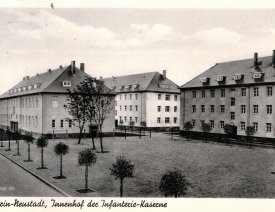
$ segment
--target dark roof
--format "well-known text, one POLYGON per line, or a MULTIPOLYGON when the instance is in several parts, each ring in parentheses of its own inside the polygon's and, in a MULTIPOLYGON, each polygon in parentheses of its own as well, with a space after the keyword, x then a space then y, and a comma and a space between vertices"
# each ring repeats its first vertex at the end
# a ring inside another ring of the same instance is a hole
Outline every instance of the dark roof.
POLYGON ((248 84, 264 82, 275 82, 275 69, 272 65, 272 57, 270 56, 268 57, 264 57, 258 58, 259 63, 261 61, 263 62, 255 69, 254 63, 254 59, 248 59, 228 62, 218 63, 212 67, 185 84, 179 88, 183 88, 204 87, 200 80, 202 78, 209 78, 208 86, 220 86, 219 82, 215 79, 220 76, 224 76, 225 78, 224 85, 248 84), (256 73, 262 73, 263 77, 259 80, 260 79, 254 79, 253 75, 256 73), (233 75, 242 75, 242 80, 235 80, 233 75))
POLYGON ((110 89, 114 89, 114 91, 118 93, 147 91, 158 92, 178 93, 180 92, 177 85, 159 73, 157 72, 149 72, 145 73, 129 75, 113 77, 103 79, 105 85, 109 87, 110 89))

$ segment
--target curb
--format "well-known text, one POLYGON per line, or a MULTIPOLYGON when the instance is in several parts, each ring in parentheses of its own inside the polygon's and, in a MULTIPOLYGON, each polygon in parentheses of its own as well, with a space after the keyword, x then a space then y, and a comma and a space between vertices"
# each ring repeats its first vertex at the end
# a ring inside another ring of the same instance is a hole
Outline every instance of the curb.
POLYGON ((36 178, 44 183, 59 193, 66 197, 70 197, 70 195, 60 189, 51 183, 47 181, 33 172, 29 170, 15 161, 10 158, 2 153, 1 151, 0 154, 15 164, 20 167, 24 170, 31 174, 32 175, 36 178))

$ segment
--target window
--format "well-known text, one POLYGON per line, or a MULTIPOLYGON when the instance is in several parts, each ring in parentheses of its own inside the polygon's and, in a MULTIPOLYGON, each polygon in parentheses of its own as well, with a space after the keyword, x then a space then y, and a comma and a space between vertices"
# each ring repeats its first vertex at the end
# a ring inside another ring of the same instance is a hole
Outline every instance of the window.
POLYGON ((125 115, 124 120, 125 124, 127 121, 127 117, 125 115))
POLYGON ((196 113, 196 105, 192 105, 192 113, 196 113))
POLYGON ((125 104, 125 111, 127 111, 127 106, 125 104))
POLYGON ((201 128, 205 122, 204 120, 199 121, 201 122, 201 128))
POLYGON ((192 91, 192 94, 193 98, 196 98, 196 91, 192 91))
POLYGON ((172 120, 174 120, 174 124, 178 123, 177 122, 177 117, 173 117, 175 118, 172 120))
POLYGON ((161 106, 158 106, 157 108, 157 112, 161 112, 161 106))
POLYGON ((246 105, 241 105, 241 113, 246 113, 246 105))
POLYGON ((130 111, 132 111, 132 105, 130 105, 130 111))
POLYGON ((259 109, 258 105, 253 105, 253 114, 258 114, 258 107, 259 109))
POLYGON ((138 117, 135 117, 135 123, 139 122, 138 121, 138 117))
POLYGON ((73 127, 72 126, 72 121, 73 120, 69 119, 69 128, 73 127))
POLYGON ((63 87, 71 87, 71 81, 63 81, 62 84, 63 82, 63 87))
POLYGON ((212 98, 215 97, 215 90, 211 90, 210 93, 212 98))
POLYGON ((135 94, 135 97, 137 101, 138 99, 138 94, 135 94))
POLYGON ((60 127, 63 128, 64 126, 64 120, 60 120, 60 127))
POLYGON ((58 106, 58 96, 52 96, 52 106, 53 108, 57 108, 58 106))
POLYGON ((205 105, 201 105, 201 112, 205 112, 205 105))
POLYGON ((233 98, 235 97, 231 98, 231 106, 235 106, 235 98, 233 98))
POLYGON ((214 127, 214 120, 210 120, 210 126, 212 130, 214 127))
POLYGON ((157 123, 161 123, 161 118, 159 117, 157 117, 157 123))
POLYGON ((52 128, 55 128, 55 120, 52 120, 52 128))
POLYGON ((127 100, 127 94, 123 95, 125 96, 125 100, 127 100))
POLYGON ((220 128, 223 129, 224 129, 224 121, 220 121, 220 128))
POLYGON ((231 88, 230 91, 231 92, 235 92, 235 88, 231 88))
POLYGON ((132 121, 132 117, 130 117, 130 123, 132 121))
POLYGON ((266 105, 267 113, 268 114, 272 114, 272 105, 266 105))
POLYGON ((117 106, 117 101, 115 101, 115 106, 117 106))
POLYGON ((216 106, 212 105, 210 107, 210 112, 213 113, 215 112, 215 107, 216 106))
POLYGON ((36 104, 36 108, 38 108, 38 97, 36 97, 35 100, 36 104))
POLYGON ((178 95, 174 95, 174 101, 177 101, 178 99, 178 95))
POLYGON ((119 98, 120 96, 120 101, 122 99, 122 95, 120 93, 119 98))
POLYGON ((259 96, 259 88, 258 87, 254 87, 253 90, 253 96, 259 96))
POLYGON ((231 120, 235 120, 235 112, 230 112, 230 118, 231 120))
POLYGON ((120 104, 120 112, 122 110, 122 106, 120 104))
POLYGON ((169 117, 165 117, 165 123, 170 123, 170 118, 169 117))
POLYGON ((267 87, 267 96, 272 96, 272 87, 267 87))
POLYGON ((158 100, 161 100, 161 94, 158 94, 158 100))
POLYGON ((205 98, 205 90, 202 90, 201 93, 201 97, 204 98, 205 98))
POLYGON ((165 95, 165 99, 166 101, 170 101, 170 95, 165 95))
POLYGON ((170 112, 170 106, 165 106, 165 112, 170 112))
POLYGON ((225 97, 225 89, 221 89, 221 97, 225 97))
POLYGON ((258 122, 253 122, 253 127, 255 132, 259 131, 258 130, 258 122))
POLYGON ((266 123, 266 132, 271 132, 271 123, 266 123))
POLYGON ((177 106, 174 106, 174 112, 177 112, 177 106))
POLYGON ((138 105, 135 105, 135 110, 138 111, 138 105))
POLYGON ((246 88, 241 88, 241 96, 246 96, 246 88))
POLYGON ((130 100, 132 100, 132 94, 130 94, 130 100))
POLYGON ((220 111, 221 113, 225 113, 225 105, 220 105, 220 111))
POLYGON ((246 130, 245 122, 241 122, 241 130, 246 130))
POLYGON ((194 119, 192 119, 191 122, 193 126, 193 128, 196 124, 196 120, 194 119))

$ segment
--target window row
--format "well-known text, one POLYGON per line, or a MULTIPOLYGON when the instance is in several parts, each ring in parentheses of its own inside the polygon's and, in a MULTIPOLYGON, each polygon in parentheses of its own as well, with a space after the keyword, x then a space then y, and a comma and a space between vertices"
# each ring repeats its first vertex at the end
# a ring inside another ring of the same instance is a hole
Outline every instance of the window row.
POLYGON ((38 116, 28 116, 20 115, 19 117, 21 125, 24 126, 28 127, 32 127, 37 128, 38 126, 38 116))
POLYGON ((135 121, 133 122, 138 123, 138 117, 129 117, 129 118, 126 116, 125 115, 123 119, 122 116, 119 116, 119 120, 120 124, 122 123, 129 124, 126 122, 130 122, 135 121))
MULTIPOLYGON (((128 100, 129 97, 129 100, 132 100, 134 96, 136 101, 137 99, 138 101, 138 94, 124 94, 124 100, 128 100)), ((122 99, 123 94, 120 94, 119 97, 121 101, 122 99)))
MULTIPOLYGON (((165 107, 165 112, 170 112, 170 106, 165 106, 164 109, 165 107)), ((157 106, 157 112, 161 112, 162 110, 161 106, 157 106)), ((173 111, 175 112, 179 111, 178 110, 177 106, 174 106, 173 111)))
MULTIPOLYGON (((169 94, 163 94, 165 95, 165 99, 166 101, 170 101, 171 100, 171 96, 173 96, 169 94)), ((173 95, 174 96, 174 101, 178 101, 178 95, 173 95)), ((158 94, 158 100, 162 100, 162 94, 158 94)))
MULTIPOLYGON (((57 123, 55 119, 52 119, 52 128, 56 128, 57 127, 57 123)), ((67 125, 70 129, 73 125, 73 122, 70 118, 67 122, 68 122, 68 125, 67 125)), ((62 118, 59 123, 59 127, 62 128, 64 128, 64 121, 62 118)))
MULTIPOLYGON (((172 120, 170 120, 170 117, 165 117, 164 119, 164 123, 167 124, 171 123, 172 120)), ((162 121, 161 117, 157 117, 157 122, 158 124, 162 123, 162 121)), ((177 124, 177 119, 178 121, 177 117, 174 117, 173 119, 173 123, 176 124, 177 124)))
MULTIPOLYGON (((127 106, 126 104, 124 107, 124 111, 130 110, 128 111, 133 111, 133 106, 131 105, 127 106)), ((138 105, 135 105, 135 111, 138 111, 138 105)), ((119 106, 120 111, 122 111, 122 105, 119 106)))

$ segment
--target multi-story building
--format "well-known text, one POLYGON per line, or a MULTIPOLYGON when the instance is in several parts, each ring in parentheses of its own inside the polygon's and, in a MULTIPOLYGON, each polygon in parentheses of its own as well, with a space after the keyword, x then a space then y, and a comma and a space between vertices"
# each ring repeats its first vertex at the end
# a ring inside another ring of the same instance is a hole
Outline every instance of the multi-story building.
POLYGON ((115 105, 116 115, 115 117, 117 125, 123 122, 124 125, 129 125, 129 121, 134 121, 136 126, 140 126, 140 122, 146 122, 146 126, 152 128, 159 128, 179 127, 180 91, 177 85, 166 77, 166 71, 163 71, 163 75, 157 72, 152 72, 108 78, 104 79, 105 84, 116 92, 116 100, 115 105))
POLYGON ((245 135, 246 126, 253 126, 255 131, 255 136, 260 137, 274 137, 275 131, 275 53, 275 49, 272 56, 259 58, 257 53, 254 54, 254 59, 249 59, 222 63, 218 63, 200 75, 180 87, 181 91, 181 131, 185 122, 190 121, 195 125, 193 131, 202 131, 201 126, 203 122, 210 123, 212 129, 211 133, 215 133, 224 134, 224 125, 227 124, 235 125, 237 128, 237 135, 245 135))
MULTIPOLYGON (((84 71, 84 63, 80 63, 80 69, 75 66, 75 62, 72 61, 71 65, 63 67, 61 66, 57 69, 53 70, 49 69, 47 72, 31 77, 27 76, 23 78, 23 80, 4 94, 0 96, 0 124, 2 128, 9 128, 12 130, 19 130, 23 132, 32 132, 36 136, 43 134, 68 134, 74 134, 79 132, 79 129, 72 120, 68 112, 64 107, 68 98, 68 89, 73 90, 79 82, 81 82, 87 75, 84 71)), ((114 110, 112 110, 104 123, 103 130, 105 132, 112 132, 114 125, 114 110)), ((84 128, 87 133, 89 129, 88 123, 84 128)), ((114 108, 114 100, 113 102, 113 106, 114 108)))

